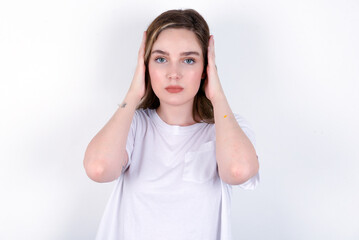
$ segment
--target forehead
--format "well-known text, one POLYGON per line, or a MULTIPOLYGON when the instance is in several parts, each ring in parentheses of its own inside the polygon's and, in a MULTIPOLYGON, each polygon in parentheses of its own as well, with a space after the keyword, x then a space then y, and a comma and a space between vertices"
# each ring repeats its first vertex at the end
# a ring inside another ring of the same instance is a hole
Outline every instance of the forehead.
POLYGON ((171 29, 166 29, 161 32, 156 40, 153 45, 152 50, 156 50, 158 49, 174 54, 187 51, 199 51, 202 55, 202 49, 200 44, 194 32, 186 29, 179 29, 169 28, 171 29))

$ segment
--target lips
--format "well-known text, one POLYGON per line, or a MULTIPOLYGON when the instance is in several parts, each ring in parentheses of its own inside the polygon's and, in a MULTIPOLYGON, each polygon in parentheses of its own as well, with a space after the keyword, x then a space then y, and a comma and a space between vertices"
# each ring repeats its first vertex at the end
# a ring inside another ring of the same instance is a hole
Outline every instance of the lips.
POLYGON ((166 87, 166 89, 184 89, 180 86, 168 86, 170 87, 166 87))
POLYGON ((184 89, 182 87, 178 86, 170 86, 166 88, 167 91, 171 93, 177 93, 182 91, 184 89))

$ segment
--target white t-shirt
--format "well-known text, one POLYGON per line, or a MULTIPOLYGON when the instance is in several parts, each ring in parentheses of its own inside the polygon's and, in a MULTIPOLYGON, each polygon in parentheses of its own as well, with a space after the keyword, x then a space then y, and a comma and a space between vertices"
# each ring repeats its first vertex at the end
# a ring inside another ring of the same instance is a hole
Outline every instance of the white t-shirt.
MULTIPOLYGON (((215 154, 215 125, 202 122, 187 126, 176 126, 165 123, 158 115, 155 109, 137 109, 134 115, 128 136, 126 148, 129 157, 129 161, 118 180, 108 202, 97 232, 96 240, 231 240, 231 224, 230 220, 231 198, 231 185, 225 183, 220 179, 215 154)), ((245 119, 238 115, 234 114, 237 121, 255 147, 254 134, 245 119)), ((254 189, 259 182, 259 173, 238 187, 245 189, 254 189)))

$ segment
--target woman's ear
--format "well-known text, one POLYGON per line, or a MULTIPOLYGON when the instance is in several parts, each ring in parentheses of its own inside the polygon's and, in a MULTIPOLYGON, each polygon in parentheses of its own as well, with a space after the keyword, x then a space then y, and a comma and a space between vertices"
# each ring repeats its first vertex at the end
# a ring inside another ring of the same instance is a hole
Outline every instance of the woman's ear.
POLYGON ((203 72, 201 78, 201 80, 206 79, 206 72, 203 72))
POLYGON ((201 89, 204 91, 205 79, 206 81, 207 74, 204 72, 201 77, 200 88, 201 89))

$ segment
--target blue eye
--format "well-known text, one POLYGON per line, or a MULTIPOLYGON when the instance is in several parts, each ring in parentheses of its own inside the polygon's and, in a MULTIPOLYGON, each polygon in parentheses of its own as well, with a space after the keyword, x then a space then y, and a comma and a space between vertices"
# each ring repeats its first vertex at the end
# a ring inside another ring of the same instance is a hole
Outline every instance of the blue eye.
MULTIPOLYGON (((157 57, 159 58, 155 58, 155 61, 158 63, 164 63, 166 61, 165 58, 161 57, 157 57)), ((188 64, 191 65, 195 63, 195 60, 193 59, 187 59, 183 60, 188 64)))
POLYGON ((160 59, 164 60, 164 58, 160 57, 158 58, 156 58, 155 61, 161 63, 163 63, 163 61, 156 61, 160 59))
MULTIPOLYGON (((194 59, 187 59, 185 60, 186 62, 188 60, 193 62, 189 63, 191 65, 195 63, 194 59)), ((189 62, 187 62, 187 63, 188 63, 189 62)))

